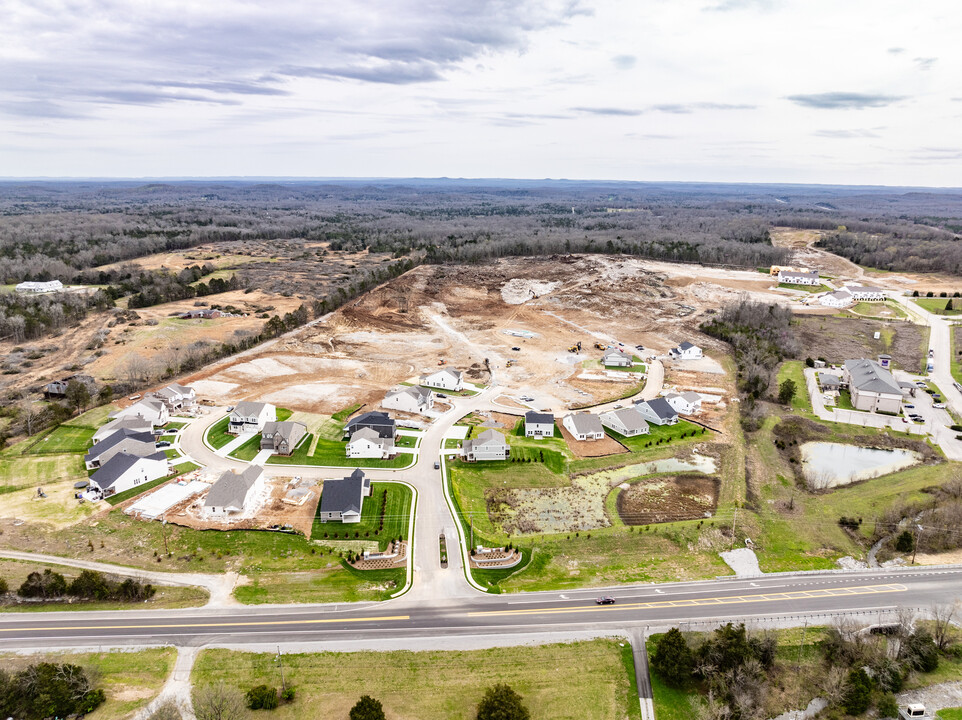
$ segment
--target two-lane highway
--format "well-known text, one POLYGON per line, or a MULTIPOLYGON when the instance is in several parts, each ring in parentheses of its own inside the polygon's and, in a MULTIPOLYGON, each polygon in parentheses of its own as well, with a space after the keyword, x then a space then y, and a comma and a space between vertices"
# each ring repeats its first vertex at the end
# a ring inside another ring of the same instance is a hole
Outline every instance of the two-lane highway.
POLYGON ((433 604, 400 599, 383 603, 358 606, 279 606, 202 610, 6 615, 0 618, 0 648, 119 646, 248 644, 423 637, 448 638, 467 635, 570 631, 606 627, 621 629, 638 626, 661 627, 675 624, 717 620, 763 621, 789 615, 799 617, 858 611, 874 613, 904 606, 924 609, 936 603, 951 602, 962 594, 962 568, 926 569, 910 568, 902 570, 835 574, 803 574, 741 580, 722 580, 612 589, 508 595, 481 595, 433 604), (615 605, 596 605, 593 597, 602 593, 617 598, 615 605))

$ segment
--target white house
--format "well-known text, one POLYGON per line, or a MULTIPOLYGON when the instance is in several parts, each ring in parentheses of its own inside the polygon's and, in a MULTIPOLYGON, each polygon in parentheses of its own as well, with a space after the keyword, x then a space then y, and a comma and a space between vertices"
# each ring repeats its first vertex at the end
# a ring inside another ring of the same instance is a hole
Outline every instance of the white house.
POLYGON ((674 359, 682 360, 699 359, 703 357, 703 353, 701 348, 687 341, 685 341, 678 346, 672 349, 669 354, 674 359))
POLYGON ((448 390, 453 391, 461 391, 464 387, 463 372, 449 368, 445 368, 432 373, 421 375, 418 383, 423 386, 448 390))
POLYGON ((546 437, 553 437, 555 429, 555 416, 550 413, 541 413, 534 411, 525 412, 524 421, 525 436, 541 438, 546 437))
POLYGON ((586 412, 568 414, 561 422, 564 426, 575 439, 581 441, 590 441, 603 439, 605 435, 604 429, 598 416, 586 412))
POLYGON ((166 405, 158 399, 152 398, 145 398, 126 408, 113 412, 108 416, 112 419, 119 419, 131 417, 139 417, 151 423, 155 427, 166 425, 169 420, 169 411, 166 405))
POLYGON ((647 435, 651 430, 641 413, 634 408, 622 408, 618 410, 608 410, 597 417, 606 428, 626 437, 633 437, 637 435, 647 435))
POLYGON ((686 415, 690 415, 700 411, 702 402, 702 396, 694 392, 689 391, 682 393, 670 393, 664 397, 671 406, 678 414, 686 415))
POLYGON ((780 270, 778 276, 779 283, 816 286, 821 283, 818 271, 808 272, 803 272, 780 270))
POLYGON ((487 429, 479 434, 476 438, 465 440, 462 446, 462 457, 467 461, 506 460, 510 451, 504 436, 499 432, 493 429, 487 429))
POLYGON ((29 281, 21 282, 15 286, 15 291, 23 293, 49 293, 59 291, 63 289, 62 281, 57 280, 43 282, 29 281))
POLYGON ((824 306, 836 308, 843 308, 854 302, 854 297, 846 288, 822 295, 818 300, 819 304, 824 306))
POLYGON ((433 408, 434 396, 430 390, 420 387, 405 387, 398 390, 388 392, 381 404, 385 409, 393 409, 405 412, 422 414, 433 408))
POLYGON ((152 394, 167 406, 170 413, 183 409, 191 409, 196 403, 196 394, 193 388, 173 383, 152 394))
POLYGON ((103 441, 115 433, 122 431, 129 431, 137 433, 144 432, 153 432, 153 425, 149 421, 138 415, 126 417, 118 418, 107 423, 97 430, 93 437, 93 441, 95 445, 103 441))
POLYGON ((128 453, 122 452, 115 455, 91 476, 90 481, 92 487, 97 488, 106 496, 127 491, 139 485, 159 479, 168 475, 170 471, 167 457, 162 451, 146 457, 141 457, 128 453))
POLYGON ((631 437, 650 433, 649 425, 640 412, 635 408, 623 408, 602 413, 599 417, 602 425, 625 437, 631 437))
POLYGON ((868 286, 846 285, 844 289, 851 294, 855 301, 880 302, 884 301, 886 297, 882 288, 868 286))
POLYGON ((371 495, 370 481, 361 470, 356 470, 348 478, 329 480, 325 480, 323 484, 318 517, 321 522, 327 522, 336 521, 344 523, 356 523, 360 521, 362 514, 364 498, 371 495))
POLYGON ((238 403, 230 413, 227 432, 235 435, 247 432, 257 433, 262 431, 266 422, 276 422, 276 407, 267 403, 247 401, 243 401, 238 403))
POLYGON ((89 471, 103 466, 116 455, 123 452, 140 457, 150 456, 157 452, 155 437, 152 431, 138 432, 127 430, 119 430, 100 442, 96 443, 85 456, 85 466, 89 471))
POLYGON ((371 428, 361 428, 352 434, 346 445, 346 457, 351 458, 362 458, 387 459, 396 452, 393 439, 380 437, 377 431, 371 428))
POLYGON ((264 471, 263 467, 256 465, 251 465, 241 473, 237 473, 232 470, 225 471, 211 488, 204 502, 204 511, 213 516, 224 516, 241 513, 247 508, 249 504, 265 487, 264 471))
POLYGON ((609 348, 604 354, 601 361, 603 366, 608 367, 631 367, 632 363, 632 359, 631 355, 614 348, 609 348))
POLYGON ((678 413, 668 402, 665 398, 660 397, 645 401, 640 401, 634 405, 647 422, 661 426, 666 425, 672 425, 678 422, 678 413))

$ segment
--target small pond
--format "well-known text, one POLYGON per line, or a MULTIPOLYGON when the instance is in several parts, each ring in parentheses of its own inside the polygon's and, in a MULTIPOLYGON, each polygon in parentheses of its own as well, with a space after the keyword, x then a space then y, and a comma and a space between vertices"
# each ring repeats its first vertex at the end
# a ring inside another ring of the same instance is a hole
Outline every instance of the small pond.
POLYGON ((801 445, 801 450, 803 473, 810 487, 814 489, 822 489, 844 485, 861 480, 873 478, 907 468, 921 461, 921 455, 910 450, 869 448, 830 442, 808 442, 801 445))

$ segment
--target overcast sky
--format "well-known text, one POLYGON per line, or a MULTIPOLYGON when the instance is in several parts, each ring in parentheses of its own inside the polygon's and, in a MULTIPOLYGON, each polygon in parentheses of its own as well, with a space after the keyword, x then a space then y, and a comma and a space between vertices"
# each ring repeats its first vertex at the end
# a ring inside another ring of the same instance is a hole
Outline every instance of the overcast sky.
POLYGON ((320 0, 181 0, 0 0, 0 176, 310 176, 583 178, 641 180, 803 182, 962 186, 962 10, 949 0, 598 0, 320 0))

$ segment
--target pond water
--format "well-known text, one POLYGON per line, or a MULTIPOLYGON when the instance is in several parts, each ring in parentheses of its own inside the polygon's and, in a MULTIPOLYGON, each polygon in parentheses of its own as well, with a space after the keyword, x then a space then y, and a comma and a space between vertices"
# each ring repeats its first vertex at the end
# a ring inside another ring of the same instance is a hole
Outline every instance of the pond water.
POLYGON ((839 443, 823 442, 806 442, 801 447, 803 473, 810 487, 814 489, 822 489, 844 485, 857 481, 876 477, 909 467, 921 461, 921 456, 916 452, 899 449, 882 449, 861 447, 839 443))

